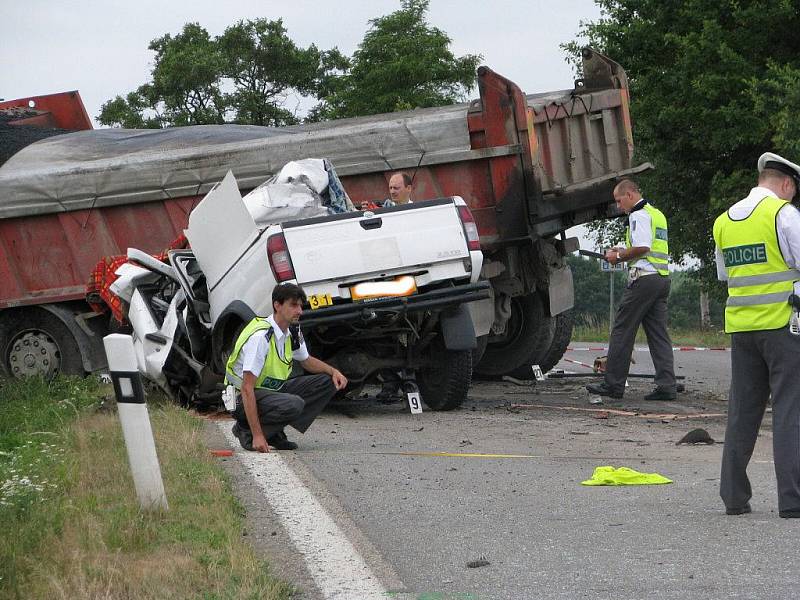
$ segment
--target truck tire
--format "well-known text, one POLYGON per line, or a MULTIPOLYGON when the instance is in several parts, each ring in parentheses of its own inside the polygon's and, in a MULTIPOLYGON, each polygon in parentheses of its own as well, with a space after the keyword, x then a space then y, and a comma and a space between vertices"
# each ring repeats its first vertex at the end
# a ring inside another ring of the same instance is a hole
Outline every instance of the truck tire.
POLYGON ((527 368, 531 364, 529 360, 534 354, 544 352, 550 341, 541 338, 549 333, 543 305, 540 297, 536 294, 511 298, 511 315, 507 327, 507 334, 502 338, 496 338, 495 343, 490 339, 480 363, 476 365, 475 372, 483 376, 492 377, 508 374, 523 366, 527 368))
POLYGON ((552 344, 554 338, 556 323, 556 318, 544 314, 542 324, 536 337, 537 342, 532 352, 521 365, 507 374, 513 377, 524 380, 531 380, 535 378, 532 368, 533 365, 539 365, 543 373, 545 372, 542 363, 552 344))
POLYGON ((574 324, 574 314, 572 310, 568 310, 555 316, 555 322, 554 333, 552 341, 549 348, 539 363, 544 374, 553 368, 562 358, 570 342, 574 324))
POLYGON ((75 375, 85 375, 79 345, 66 325, 50 312, 36 307, 21 309, 9 309, 0 313, 0 371, 9 376, 20 378, 39 375, 47 379, 51 379, 58 374, 75 375))
POLYGON ((458 408, 467 397, 471 381, 472 369, 472 350, 446 350, 443 344, 437 342, 435 346, 430 366, 417 370, 417 382, 425 405, 432 410, 439 411, 448 411, 458 408))
POLYGON ((489 335, 484 335, 476 338, 476 348, 472 352, 472 364, 474 369, 481 360, 486 350, 488 343, 489 335))

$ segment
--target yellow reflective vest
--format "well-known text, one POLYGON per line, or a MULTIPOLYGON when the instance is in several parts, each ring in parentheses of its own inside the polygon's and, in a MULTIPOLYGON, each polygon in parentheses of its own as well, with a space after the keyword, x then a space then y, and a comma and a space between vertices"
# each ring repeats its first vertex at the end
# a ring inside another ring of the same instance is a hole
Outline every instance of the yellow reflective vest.
MULTIPOLYGON (((641 210, 645 210, 650 217, 652 240, 650 250, 644 257, 651 264, 652 264, 660 275, 665 276, 669 276, 669 269, 668 228, 666 218, 662 212, 648 203, 645 203, 641 210)), ((630 226, 626 230, 626 247, 631 248, 630 226)))
POLYGON ((266 319, 255 317, 241 332, 226 365, 226 380, 237 388, 241 390, 242 378, 235 373, 234 368, 244 345, 252 335, 259 331, 268 330, 267 337, 269 341, 269 349, 263 367, 255 382, 255 387, 275 391, 279 390, 288 378, 291 372, 293 351, 291 345, 291 338, 287 335, 285 339, 283 358, 278 354, 275 338, 272 331, 272 324, 266 319))
POLYGON ((716 219, 713 229, 714 240, 722 254, 728 278, 728 297, 725 310, 725 333, 779 329, 787 325, 791 315, 791 308, 787 301, 796 280, 800 279, 800 273, 787 265, 780 249, 776 226, 778 211, 789 202, 773 197, 764 197, 745 219, 733 220, 726 211, 716 219))

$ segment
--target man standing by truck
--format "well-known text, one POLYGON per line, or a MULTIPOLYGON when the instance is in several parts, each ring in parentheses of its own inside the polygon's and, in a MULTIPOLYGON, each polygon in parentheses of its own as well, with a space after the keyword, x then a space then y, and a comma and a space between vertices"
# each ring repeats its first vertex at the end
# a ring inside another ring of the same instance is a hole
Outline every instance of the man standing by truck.
POLYGON ((768 400, 772 406, 774 463, 777 481, 779 517, 800 519, 800 396, 796 379, 800 370, 800 330, 790 322, 798 317, 789 301, 792 294, 797 294, 800 277, 800 213, 789 203, 800 187, 800 166, 772 153, 765 153, 758 160, 759 181, 746 198, 736 203, 716 219, 713 230, 718 277, 727 281, 729 295, 725 310, 725 331, 731 334, 731 379, 727 423, 721 469, 720 494, 728 515, 739 515, 751 512, 749 501, 752 493, 746 470, 754 448, 768 400))
POLYGON ((389 183, 389 197, 383 204, 384 207, 406 204, 411 202, 411 197, 413 178, 406 172, 402 171, 393 174, 390 178, 389 183))
POLYGON ((622 398, 630 366, 630 360, 636 334, 640 324, 644 326, 650 352, 654 364, 656 389, 645 397, 645 401, 673 400, 677 397, 672 344, 667 328, 668 313, 667 304, 670 287, 668 261, 669 257, 667 221, 663 213, 644 199, 637 184, 630 180, 623 180, 614 188, 613 195, 618 208, 629 215, 625 248, 612 248, 605 253, 605 259, 613 265, 625 261, 629 264, 628 284, 616 314, 609 344, 606 371, 603 383, 586 385, 586 389, 591 393, 618 399, 622 398))
POLYGON ((360 205, 362 210, 366 210, 378 208, 382 208, 411 203, 411 196, 413 179, 411 175, 404 171, 393 173, 389 180, 389 197, 386 199, 377 203, 369 202, 364 202, 360 205))
POLYGON ((284 283, 273 288, 272 296, 273 314, 265 319, 256 316, 240 333, 226 367, 226 380, 240 390, 233 416, 235 420, 233 431, 245 449, 266 452, 270 452, 270 446, 280 450, 295 450, 298 444, 288 440, 283 430, 285 425, 290 425, 302 433, 306 431, 338 390, 347 386, 347 379, 341 372, 324 362, 309 355, 298 325, 306 295, 298 285, 284 283), (293 360, 300 362, 304 369, 313 374, 289 379, 293 360))

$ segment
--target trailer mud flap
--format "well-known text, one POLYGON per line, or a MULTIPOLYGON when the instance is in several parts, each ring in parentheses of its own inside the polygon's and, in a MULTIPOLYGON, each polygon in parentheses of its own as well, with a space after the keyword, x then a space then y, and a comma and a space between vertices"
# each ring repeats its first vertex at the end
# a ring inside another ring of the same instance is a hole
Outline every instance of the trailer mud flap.
POLYGON ((574 289, 572 273, 569 267, 562 267, 562 268, 551 271, 549 275, 549 287, 548 285, 550 315, 555 316, 574 307, 574 289))
POLYGON ((477 347, 474 327, 468 310, 464 304, 442 312, 440 318, 445 347, 449 350, 472 350, 477 347))

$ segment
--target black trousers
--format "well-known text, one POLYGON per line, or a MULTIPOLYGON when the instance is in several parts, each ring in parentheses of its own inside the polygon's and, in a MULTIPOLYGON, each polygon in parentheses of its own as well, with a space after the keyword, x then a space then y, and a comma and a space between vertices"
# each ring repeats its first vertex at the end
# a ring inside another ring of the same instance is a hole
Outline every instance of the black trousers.
POLYGON ((655 368, 655 383, 657 387, 666 391, 676 392, 676 385, 672 344, 667 328, 668 314, 667 302, 670 289, 670 278, 659 275, 640 276, 640 277, 628 285, 617 310, 609 343, 605 379, 606 386, 616 392, 623 393, 630 366, 630 361, 636 334, 640 325, 644 327, 650 352, 655 368))
POLYGON ((760 426, 768 401, 772 403, 773 450, 778 492, 778 507, 780 511, 800 511, 800 386, 797 381, 800 370, 800 336, 792 335, 786 327, 777 330, 732 333, 731 362, 732 373, 727 422, 721 468, 720 495, 727 508, 741 508, 750 500, 752 493, 746 470, 754 449, 760 426))
MULTIPOLYGON (((337 392, 330 376, 325 374, 298 376, 286 381, 280 391, 275 392, 257 388, 255 392, 257 410, 264 435, 267 438, 289 425, 303 434, 337 392)), ((233 415, 240 427, 249 429, 248 423, 240 394, 237 398, 237 406, 233 415)))

